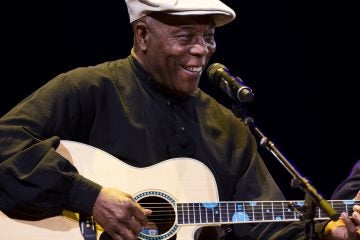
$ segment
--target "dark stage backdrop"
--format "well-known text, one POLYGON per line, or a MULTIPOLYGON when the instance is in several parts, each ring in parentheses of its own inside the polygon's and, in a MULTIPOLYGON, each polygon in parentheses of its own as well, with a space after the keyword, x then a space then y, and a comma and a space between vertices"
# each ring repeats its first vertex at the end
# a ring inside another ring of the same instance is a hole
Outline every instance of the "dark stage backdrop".
MULTIPOLYGON (((211 62, 223 63, 235 74, 239 76, 254 90, 255 100, 246 106, 258 126, 276 145, 303 176, 307 177, 324 197, 328 198, 339 182, 346 176, 354 162, 360 158, 360 133, 358 108, 360 95, 357 88, 359 59, 358 15, 355 11, 355 6, 333 3, 315 4, 296 1, 226 1, 238 14, 238 18, 232 23, 216 31, 218 50, 211 62)), ((4 9, 6 14, 2 15, 1 54, 2 61, 0 97, 0 115, 4 114, 15 104, 56 75, 78 66, 85 66, 128 56, 132 41, 132 35, 125 4, 122 0, 84 1, 54 0, 45 2, 27 1, 13 2, 4 9)), ((264 159, 281 187, 289 199, 301 199, 305 196, 301 190, 289 188, 291 177, 272 155, 262 150, 264 159)), ((230 106, 231 102, 219 89, 210 84, 205 75, 199 85, 207 92, 214 96, 224 105, 230 106)))

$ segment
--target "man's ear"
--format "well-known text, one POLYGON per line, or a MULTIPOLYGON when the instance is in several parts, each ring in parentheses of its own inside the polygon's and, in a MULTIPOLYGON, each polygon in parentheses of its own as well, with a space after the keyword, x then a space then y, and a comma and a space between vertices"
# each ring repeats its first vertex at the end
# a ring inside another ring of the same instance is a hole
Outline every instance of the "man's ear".
POLYGON ((150 32, 149 31, 148 25, 147 23, 143 21, 138 21, 134 26, 134 30, 135 40, 139 48, 140 49, 145 52, 147 49, 149 42, 149 37, 150 32))

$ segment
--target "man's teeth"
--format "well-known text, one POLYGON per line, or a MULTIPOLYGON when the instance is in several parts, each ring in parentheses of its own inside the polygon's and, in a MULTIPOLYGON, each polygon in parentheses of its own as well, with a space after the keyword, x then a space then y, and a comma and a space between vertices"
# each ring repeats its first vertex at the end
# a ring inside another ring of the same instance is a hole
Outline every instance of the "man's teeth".
POLYGON ((202 67, 183 67, 187 70, 193 72, 201 72, 202 71, 202 67))

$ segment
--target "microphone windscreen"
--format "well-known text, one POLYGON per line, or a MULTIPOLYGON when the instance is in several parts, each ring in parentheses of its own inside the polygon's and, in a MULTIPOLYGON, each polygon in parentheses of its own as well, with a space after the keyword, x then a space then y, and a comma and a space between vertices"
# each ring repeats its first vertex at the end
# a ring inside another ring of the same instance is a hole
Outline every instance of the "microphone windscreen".
POLYGON ((219 63, 214 63, 210 65, 207 69, 207 73, 208 79, 214 83, 218 82, 217 78, 218 70, 221 69, 225 69, 227 68, 223 65, 219 63))

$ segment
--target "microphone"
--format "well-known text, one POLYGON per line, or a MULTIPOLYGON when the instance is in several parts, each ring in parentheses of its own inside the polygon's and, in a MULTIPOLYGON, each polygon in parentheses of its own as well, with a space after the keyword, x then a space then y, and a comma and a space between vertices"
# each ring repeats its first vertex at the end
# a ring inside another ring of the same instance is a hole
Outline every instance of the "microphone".
POLYGON ((207 72, 208 78, 217 86, 231 98, 234 100, 241 102, 250 102, 254 99, 254 95, 252 91, 249 87, 245 85, 241 78, 232 76, 227 68, 223 65, 219 63, 213 63, 208 67, 207 72))

